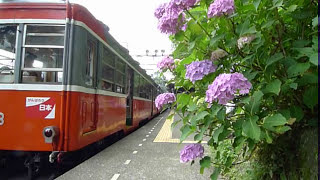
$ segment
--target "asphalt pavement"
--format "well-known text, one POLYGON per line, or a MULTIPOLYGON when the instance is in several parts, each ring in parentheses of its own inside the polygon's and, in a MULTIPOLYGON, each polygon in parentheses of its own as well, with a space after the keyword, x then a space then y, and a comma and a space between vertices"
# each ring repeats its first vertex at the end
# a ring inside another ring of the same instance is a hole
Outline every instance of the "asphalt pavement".
MULTIPOLYGON (((89 179, 98 180, 138 180, 142 179, 159 180, 199 180, 210 179, 210 175, 213 170, 206 169, 204 174, 200 174, 200 170, 199 159, 191 166, 190 163, 180 163, 180 157, 179 152, 183 147, 189 143, 193 143, 193 136, 190 137, 185 141, 186 143, 179 144, 179 125, 171 131, 171 121, 165 119, 169 113, 169 109, 167 111, 161 114, 142 127, 107 148, 96 155, 57 178, 59 180, 85 180, 89 179)), ((208 154, 208 148, 204 143, 205 151, 208 154)), ((175 120, 179 119, 175 116, 175 120)))

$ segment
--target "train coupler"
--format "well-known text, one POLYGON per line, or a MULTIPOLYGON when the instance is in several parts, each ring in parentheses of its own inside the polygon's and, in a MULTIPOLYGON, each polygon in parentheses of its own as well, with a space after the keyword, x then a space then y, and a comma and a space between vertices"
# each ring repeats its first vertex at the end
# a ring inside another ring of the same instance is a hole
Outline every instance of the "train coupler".
POLYGON ((50 155, 49 156, 49 161, 50 163, 54 163, 54 162, 57 158, 57 157, 60 152, 58 151, 52 151, 50 155))

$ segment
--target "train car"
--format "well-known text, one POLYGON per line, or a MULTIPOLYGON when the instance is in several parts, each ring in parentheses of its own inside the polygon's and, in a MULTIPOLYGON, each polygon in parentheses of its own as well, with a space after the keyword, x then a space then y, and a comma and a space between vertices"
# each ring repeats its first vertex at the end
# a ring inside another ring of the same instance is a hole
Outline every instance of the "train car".
POLYGON ((53 3, 36 2, 19 0, 1 1, 0 6, 0 146, 0 158, 4 158, 13 151, 29 155, 25 163, 32 173, 34 167, 44 156, 52 163, 64 152, 70 152, 78 150, 118 132, 127 133, 135 129, 144 121, 153 117, 159 113, 154 104, 155 97, 161 92, 155 83, 129 54, 127 49, 121 46, 111 35, 108 27, 98 20, 85 8, 80 5, 57 0, 53 3))

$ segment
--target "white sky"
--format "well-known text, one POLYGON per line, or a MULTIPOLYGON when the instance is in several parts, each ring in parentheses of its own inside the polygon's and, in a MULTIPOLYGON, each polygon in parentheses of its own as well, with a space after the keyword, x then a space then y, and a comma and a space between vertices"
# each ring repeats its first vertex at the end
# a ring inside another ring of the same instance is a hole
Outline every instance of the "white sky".
POLYGON ((84 6, 98 19, 107 25, 110 29, 111 35, 123 46, 127 48, 134 59, 140 62, 142 68, 146 68, 149 75, 155 70, 157 62, 164 57, 139 57, 135 55, 145 55, 147 50, 149 50, 149 55, 155 54, 155 50, 158 50, 158 55, 161 54, 161 50, 165 50, 165 55, 172 53, 172 46, 167 34, 163 34, 157 28, 157 19, 154 15, 155 9, 161 4, 170 0, 98 0, 70 0, 70 2, 80 4, 84 6), (152 65, 143 65, 145 64, 154 64, 152 65), (147 70, 149 69, 155 69, 153 70, 147 70))

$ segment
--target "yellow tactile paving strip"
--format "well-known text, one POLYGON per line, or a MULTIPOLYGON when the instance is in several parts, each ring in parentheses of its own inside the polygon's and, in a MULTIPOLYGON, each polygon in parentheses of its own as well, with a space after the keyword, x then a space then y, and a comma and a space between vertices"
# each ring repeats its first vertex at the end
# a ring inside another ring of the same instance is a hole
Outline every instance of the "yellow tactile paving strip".
MULTIPOLYGON (((173 122, 174 121, 170 119, 166 119, 164 124, 163 125, 161 129, 156 137, 153 142, 159 142, 176 143, 180 143, 180 139, 172 139, 172 136, 171 125, 173 122)), ((181 143, 198 143, 195 141, 190 141, 186 140, 181 143)), ((204 141, 202 141, 202 143, 207 143, 204 141)))

